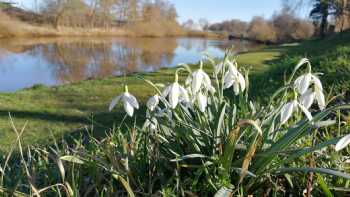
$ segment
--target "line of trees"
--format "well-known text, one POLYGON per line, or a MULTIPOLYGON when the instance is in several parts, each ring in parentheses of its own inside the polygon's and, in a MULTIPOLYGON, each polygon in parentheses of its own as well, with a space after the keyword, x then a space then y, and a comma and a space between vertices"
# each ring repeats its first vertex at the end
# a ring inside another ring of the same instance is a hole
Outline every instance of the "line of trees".
POLYGON ((216 31, 224 31, 229 32, 233 36, 237 38, 245 38, 258 41, 275 43, 278 42, 287 42, 304 39, 311 37, 314 33, 314 27, 312 21, 304 19, 297 17, 293 10, 288 7, 284 7, 280 12, 274 14, 271 19, 266 19, 260 16, 256 16, 249 22, 247 22, 236 19, 231 20, 213 24, 209 26, 209 30, 216 31))
POLYGON ((255 17, 249 22, 242 21, 237 19, 229 20, 209 25, 208 29, 212 31, 224 31, 228 32, 233 36, 237 38, 245 38, 265 42, 269 42, 273 43, 280 42, 287 42, 296 41, 309 38, 315 35, 323 37, 329 33, 334 32, 341 32, 350 28, 350 0, 301 0, 297 1, 287 0, 283 0, 284 4, 282 10, 276 13, 269 19, 258 16, 255 17), (311 4, 312 8, 310 12, 310 18, 311 20, 298 17, 295 13, 299 9, 306 4, 311 4))
POLYGON ((142 21, 146 22, 163 21, 167 21, 176 22, 177 14, 175 7, 167 0, 93 0, 45 0, 40 6, 40 13, 46 18, 48 23, 50 23, 57 28, 60 26, 79 27, 101 27, 108 28, 114 26, 118 26, 126 24, 133 24, 142 21))

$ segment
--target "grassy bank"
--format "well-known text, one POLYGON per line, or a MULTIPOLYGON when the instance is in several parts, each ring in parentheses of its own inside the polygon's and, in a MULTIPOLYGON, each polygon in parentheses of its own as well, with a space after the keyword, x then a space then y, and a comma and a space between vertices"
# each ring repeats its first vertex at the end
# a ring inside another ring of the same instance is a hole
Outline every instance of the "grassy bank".
MULTIPOLYGON (((40 86, 25 90, 21 90, 14 93, 0 94, 0 125, 1 131, 0 146, 0 150, 6 150, 15 138, 15 134, 11 129, 9 121, 8 112, 12 115, 16 125, 20 127, 27 122, 27 128, 24 134, 24 144, 34 144, 39 141, 45 144, 49 142, 49 135, 61 136, 66 133, 85 130, 94 121, 95 130, 102 133, 123 117, 117 112, 108 113, 107 108, 112 98, 121 92, 124 83, 129 84, 129 89, 134 92, 143 104, 148 97, 153 94, 152 88, 141 80, 137 79, 134 74, 125 78, 119 77, 113 77, 105 79, 84 81, 72 84, 49 88, 48 87, 40 86)), ((251 65, 259 71, 265 61, 270 60, 278 56, 280 52, 269 49, 258 51, 240 55, 238 59, 241 64, 246 65, 251 65)), ((174 69, 163 69, 154 73, 142 74, 146 79, 150 79, 155 82, 172 82, 174 69)))

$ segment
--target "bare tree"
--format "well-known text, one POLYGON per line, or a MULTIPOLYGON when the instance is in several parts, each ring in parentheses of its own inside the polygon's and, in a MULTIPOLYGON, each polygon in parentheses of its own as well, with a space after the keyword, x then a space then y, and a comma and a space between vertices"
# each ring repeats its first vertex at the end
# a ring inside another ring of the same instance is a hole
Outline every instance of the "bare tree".
POLYGON ((262 17, 259 17, 257 16, 253 18, 249 25, 248 31, 248 35, 250 39, 252 39, 263 42, 276 42, 276 33, 275 33, 273 25, 262 17))

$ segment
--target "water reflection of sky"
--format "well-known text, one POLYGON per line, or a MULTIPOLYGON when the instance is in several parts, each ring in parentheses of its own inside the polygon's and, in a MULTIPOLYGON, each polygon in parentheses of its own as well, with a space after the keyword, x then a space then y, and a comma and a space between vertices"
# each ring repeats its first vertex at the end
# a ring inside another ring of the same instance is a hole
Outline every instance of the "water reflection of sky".
POLYGON ((0 92, 9 92, 20 89, 32 86, 36 84, 54 85, 58 83, 55 78, 53 78, 51 70, 51 64, 41 57, 39 56, 35 56, 25 53, 21 54, 10 54, 5 57, 0 57, 0 92))
MULTIPOLYGON (((155 71, 162 67, 172 67, 182 63, 197 63, 201 58, 204 51, 215 57, 222 57, 225 49, 233 44, 226 41, 214 40, 209 40, 198 38, 149 38, 145 39, 139 38, 117 38, 115 39, 99 39, 86 41, 86 39, 60 40, 53 39, 49 40, 0 40, 0 92, 10 92, 25 88, 30 87, 36 84, 42 84, 50 86, 55 85, 83 80, 89 78, 101 78, 109 76, 120 75, 135 72, 148 72, 155 71)), ((236 49, 240 51, 247 47, 255 47, 249 44, 242 47, 242 43, 238 43, 239 47, 236 49)))

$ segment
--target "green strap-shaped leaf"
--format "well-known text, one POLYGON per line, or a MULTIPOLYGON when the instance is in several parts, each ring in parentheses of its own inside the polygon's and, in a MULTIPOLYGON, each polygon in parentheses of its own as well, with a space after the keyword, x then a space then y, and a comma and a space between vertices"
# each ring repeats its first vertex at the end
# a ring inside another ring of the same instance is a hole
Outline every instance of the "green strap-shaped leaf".
POLYGON ((306 120, 302 121, 295 127, 293 127, 289 128, 287 133, 267 150, 262 153, 265 155, 269 155, 267 156, 259 157, 254 163, 253 161, 254 164, 251 169, 253 169, 251 171, 258 175, 267 171, 265 169, 269 166, 268 164, 276 158, 280 150, 281 151, 283 151, 302 137, 306 135, 308 130, 312 128, 313 128, 313 122, 317 122, 328 116, 331 112, 338 110, 346 109, 350 109, 350 104, 345 104, 347 105, 342 105, 334 106, 322 111, 315 115, 312 122, 306 120))
POLYGON ((327 174, 333 176, 345 178, 350 180, 350 174, 349 174, 342 172, 331 169, 321 168, 314 168, 305 167, 301 168, 281 168, 274 171, 274 172, 279 174, 283 173, 298 172, 308 173, 312 172, 316 173, 327 174))
POLYGON ((190 154, 188 155, 182 156, 182 157, 170 160, 170 161, 175 162, 176 162, 188 159, 200 158, 204 158, 208 157, 202 154, 190 154))
POLYGON ((59 159, 66 161, 79 164, 84 164, 84 161, 83 161, 76 156, 68 155, 66 156, 59 157, 61 158, 59 159))
POLYGON ((320 186, 326 197, 333 197, 333 195, 330 190, 323 178, 322 175, 318 174, 317 175, 317 180, 320 186))

